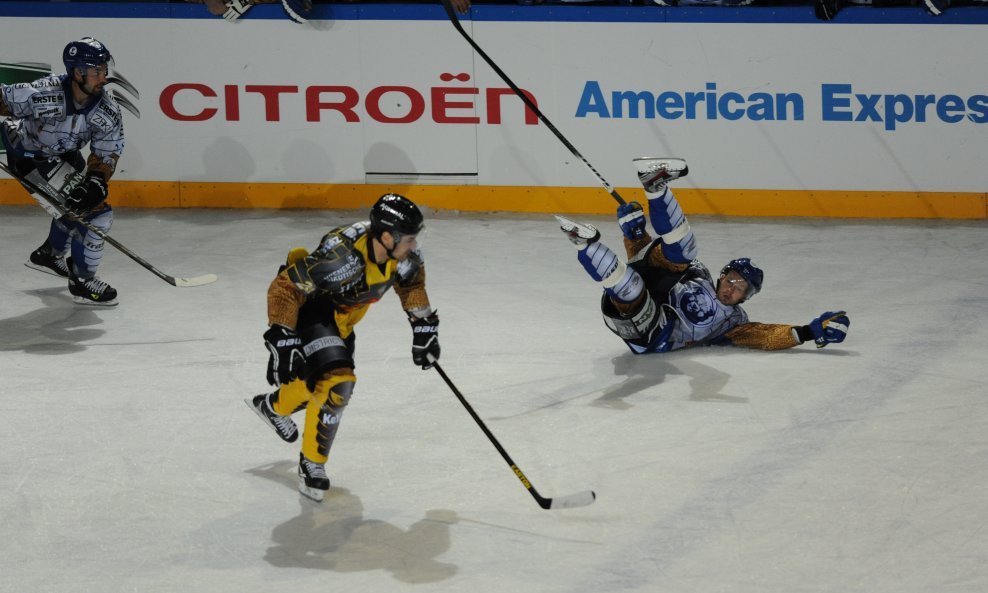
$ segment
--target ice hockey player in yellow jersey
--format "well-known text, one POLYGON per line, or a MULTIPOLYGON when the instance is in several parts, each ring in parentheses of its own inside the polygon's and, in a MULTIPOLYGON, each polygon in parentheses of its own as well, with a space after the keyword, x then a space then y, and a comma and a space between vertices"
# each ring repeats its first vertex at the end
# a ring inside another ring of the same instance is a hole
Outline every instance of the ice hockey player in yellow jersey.
POLYGON ((304 409, 305 415, 298 473, 300 493, 319 502, 331 485, 324 468, 338 429, 341 416, 353 392, 355 381, 353 353, 355 344, 354 326, 363 318, 369 307, 393 287, 413 329, 412 357, 415 364, 427 370, 439 357, 438 318, 426 294, 424 260, 415 240, 425 224, 422 212, 411 200, 396 194, 385 194, 371 207, 369 220, 335 228, 325 235, 311 255, 299 247, 291 251, 286 264, 268 287, 268 329, 263 336, 270 355, 266 379, 279 389, 244 400, 285 442, 296 442, 299 430, 290 415, 304 409))

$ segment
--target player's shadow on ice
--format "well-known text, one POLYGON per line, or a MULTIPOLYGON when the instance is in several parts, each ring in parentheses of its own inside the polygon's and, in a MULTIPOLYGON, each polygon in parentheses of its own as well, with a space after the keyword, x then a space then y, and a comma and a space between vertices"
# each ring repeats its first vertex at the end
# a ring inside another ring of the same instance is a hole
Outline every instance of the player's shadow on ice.
POLYGON ((296 464, 292 462, 279 462, 247 470, 252 474, 284 485, 299 501, 300 511, 299 515, 275 527, 272 533, 273 544, 267 551, 263 559, 273 566, 283 568, 302 568, 345 573, 384 570, 403 583, 418 584, 431 583, 449 579, 459 571, 455 565, 439 562, 436 558, 450 549, 450 526, 458 521, 455 511, 439 509, 428 511, 424 518, 405 529, 381 520, 363 519, 363 503, 347 489, 332 486, 322 504, 310 501, 297 492, 296 464))
POLYGON ((81 343, 99 338, 105 334, 105 330, 93 327, 102 323, 96 308, 73 303, 65 286, 53 288, 26 290, 25 294, 39 298, 43 304, 39 309, 21 315, 0 320, 0 351, 23 351, 30 354, 49 355, 71 354, 87 349, 81 343))
POLYGON ((748 398, 721 393, 730 379, 730 375, 710 366, 695 361, 689 358, 682 352, 666 353, 661 355, 635 355, 629 352, 611 359, 614 375, 626 377, 622 382, 604 389, 602 394, 590 403, 594 406, 620 410, 629 409, 634 406, 625 400, 630 396, 647 390, 659 388, 669 375, 684 375, 689 377, 690 390, 687 396, 689 400, 698 402, 743 403, 748 402, 748 398))

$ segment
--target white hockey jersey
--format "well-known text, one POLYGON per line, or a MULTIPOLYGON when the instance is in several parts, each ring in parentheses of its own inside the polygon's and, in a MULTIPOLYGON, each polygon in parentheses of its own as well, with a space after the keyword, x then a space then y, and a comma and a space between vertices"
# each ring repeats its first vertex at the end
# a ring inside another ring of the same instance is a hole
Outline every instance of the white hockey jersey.
POLYGON ((123 123, 119 107, 107 93, 103 93, 98 99, 81 109, 75 107, 67 74, 45 76, 30 83, 21 83, 10 85, 0 85, 0 92, 11 113, 7 125, 12 127, 17 137, 15 148, 22 151, 29 157, 52 157, 79 150, 88 144, 92 154, 111 167, 116 164, 111 155, 121 156, 124 146, 123 123))
POLYGON ((717 344, 729 330, 748 322, 747 313, 739 305, 726 305, 717 300, 715 283, 708 269, 701 262, 693 261, 685 279, 677 283, 669 290, 667 299, 660 303, 663 328, 656 338, 646 347, 627 341, 628 346, 636 353, 655 352, 666 352, 696 345, 717 344))

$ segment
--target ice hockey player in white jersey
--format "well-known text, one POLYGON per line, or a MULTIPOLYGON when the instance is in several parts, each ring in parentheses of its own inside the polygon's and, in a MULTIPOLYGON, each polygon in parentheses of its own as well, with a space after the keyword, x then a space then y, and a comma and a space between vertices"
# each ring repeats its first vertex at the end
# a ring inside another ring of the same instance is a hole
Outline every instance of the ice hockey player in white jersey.
POLYGON ((818 348, 844 341, 850 321, 844 311, 825 312, 805 326, 751 322, 741 304, 761 290, 764 274, 749 258, 734 259, 723 266, 717 278, 698 260, 695 237, 681 208, 667 184, 689 174, 685 160, 670 158, 639 158, 634 160, 648 200, 648 217, 659 238, 653 241, 646 229, 644 208, 635 201, 618 207, 618 221, 623 233, 628 259, 626 264, 600 240, 600 234, 595 227, 557 216, 563 231, 578 249, 578 259, 592 279, 600 283, 604 290, 601 306, 605 324, 636 353, 664 352, 700 345, 722 344, 767 350, 787 349, 812 340, 818 348))
POLYGON ((0 137, 7 154, 8 166, 17 174, 64 200, 61 206, 68 214, 64 216, 39 196, 33 196, 54 217, 46 241, 29 256, 28 267, 67 279, 70 293, 76 303, 104 306, 116 305, 117 291, 95 275, 102 259, 104 243, 101 237, 84 226, 80 220, 107 233, 113 221, 113 209, 106 202, 109 180, 124 149, 124 135, 120 108, 104 90, 113 58, 107 47, 90 36, 67 44, 62 53, 66 74, 54 74, 31 82, 0 86, 0 116, 10 116, 0 124, 0 137), (88 144, 90 151, 87 159, 82 156, 81 149, 88 144))

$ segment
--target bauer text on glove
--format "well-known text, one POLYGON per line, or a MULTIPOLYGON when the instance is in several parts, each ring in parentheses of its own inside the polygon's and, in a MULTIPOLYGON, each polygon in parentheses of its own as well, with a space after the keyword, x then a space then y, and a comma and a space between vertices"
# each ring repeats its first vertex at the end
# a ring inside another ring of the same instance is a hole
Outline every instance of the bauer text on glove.
POLYGON ((413 332, 412 358, 414 363, 424 369, 431 368, 432 362, 440 358, 440 347, 438 339, 438 329, 439 321, 437 313, 433 313, 424 318, 419 318, 409 314, 409 319, 413 332))
POLYGON ((267 380, 270 385, 278 386, 287 383, 302 376, 304 372, 305 360, 301 342, 295 331, 278 324, 273 324, 263 335, 266 347, 270 353, 267 371, 267 380))

